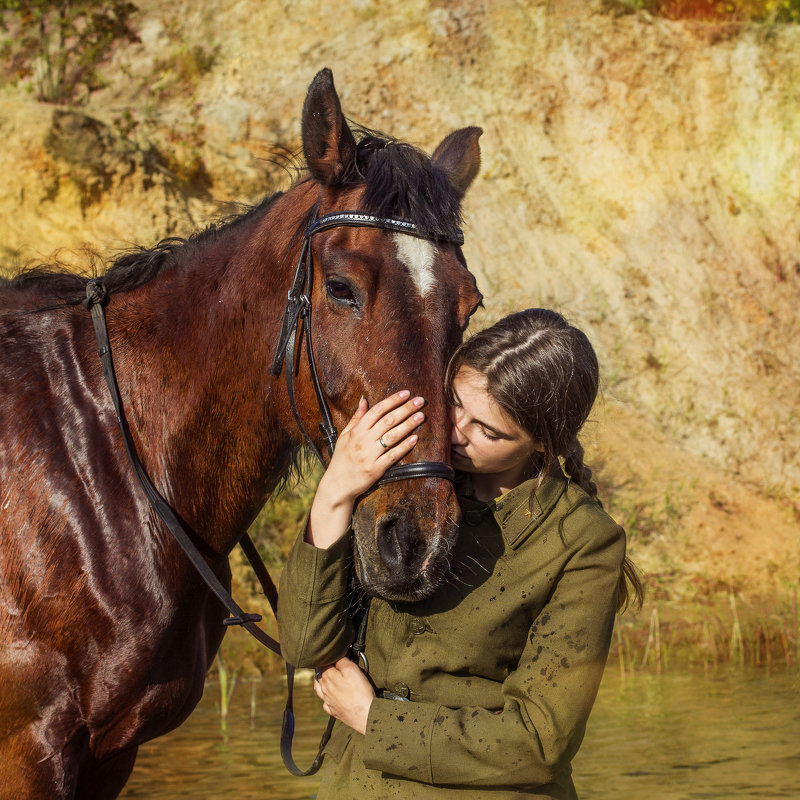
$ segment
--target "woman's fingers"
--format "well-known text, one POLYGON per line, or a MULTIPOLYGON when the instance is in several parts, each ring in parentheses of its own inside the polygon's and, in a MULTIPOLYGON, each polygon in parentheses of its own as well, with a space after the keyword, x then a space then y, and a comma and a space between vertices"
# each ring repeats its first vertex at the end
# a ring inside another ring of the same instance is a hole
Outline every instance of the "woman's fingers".
POLYGON ((425 419, 425 415, 422 411, 417 411, 409 417, 385 431, 377 440, 381 447, 388 451, 404 441, 425 419))
POLYGON ((342 434, 348 433, 357 427, 361 431, 369 431, 374 427, 379 429, 375 438, 386 432, 412 415, 425 405, 425 400, 421 397, 410 398, 410 391, 402 390, 380 401, 370 408, 368 402, 362 397, 355 412, 346 426, 342 429, 342 434))
POLYGON ((425 401, 420 397, 410 397, 410 392, 402 391, 383 399, 370 409, 366 400, 362 398, 354 415, 339 437, 332 459, 318 487, 315 499, 315 507, 322 494, 331 508, 349 508, 356 497, 372 486, 388 467, 400 460, 414 447, 419 438, 410 436, 426 419, 421 409, 425 401))
POLYGON ((363 417, 361 424, 366 428, 372 428, 379 425, 382 429, 379 434, 405 419, 424 405, 424 399, 420 397, 410 398, 410 392, 404 390, 387 397, 373 405, 363 417))
POLYGON ((371 427, 381 416, 389 412, 407 401, 410 396, 410 390, 401 390, 385 398, 374 404, 364 416, 364 420, 365 424, 371 427))
POLYGON ((388 467, 396 463, 411 451, 416 444, 419 437, 414 434, 403 439, 393 446, 388 449, 378 458, 377 462, 383 471, 385 472, 388 467))

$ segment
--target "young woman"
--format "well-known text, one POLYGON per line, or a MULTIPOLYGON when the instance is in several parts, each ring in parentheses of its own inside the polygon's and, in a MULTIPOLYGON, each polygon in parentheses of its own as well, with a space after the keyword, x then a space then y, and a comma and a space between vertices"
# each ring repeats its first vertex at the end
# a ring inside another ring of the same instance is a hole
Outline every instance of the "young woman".
POLYGON ((447 388, 452 404, 452 459, 463 518, 448 577, 432 597, 412 605, 372 599, 365 630, 370 679, 347 656, 342 621, 350 611, 351 517, 355 499, 417 443, 414 431, 424 420, 424 400, 401 391, 369 408, 364 400, 342 434, 315 496, 308 525, 294 547, 282 576, 278 621, 285 657, 295 665, 318 667, 315 689, 326 711, 340 720, 326 749, 319 798, 576 798, 569 764, 579 748, 606 661, 616 611, 627 603, 626 575, 640 600, 641 587, 625 555, 625 533, 601 508, 577 436, 592 407, 598 388, 598 363, 588 338, 552 310, 532 309, 512 315, 467 340, 455 353, 448 369, 447 388))

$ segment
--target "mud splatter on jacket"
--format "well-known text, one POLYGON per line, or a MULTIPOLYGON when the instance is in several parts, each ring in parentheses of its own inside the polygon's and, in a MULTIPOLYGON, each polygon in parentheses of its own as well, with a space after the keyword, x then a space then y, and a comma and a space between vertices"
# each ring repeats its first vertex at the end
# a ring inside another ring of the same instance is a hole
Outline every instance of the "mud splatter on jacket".
MULTIPOLYGON (((625 550, 625 532, 588 496, 559 473, 546 477, 529 510, 530 481, 488 504, 462 498, 463 521, 451 562, 452 574, 431 598, 411 605, 374 599, 370 605, 366 642, 371 678, 375 685, 409 700, 374 699, 364 737, 339 723, 327 747, 319 798, 554 798, 561 800, 576 798, 569 764, 580 746, 606 661, 614 621, 618 582, 625 550)), ((278 623, 285 656, 297 666, 326 666, 346 654, 355 636, 348 612, 348 572, 353 559, 350 533, 327 551, 310 546, 300 534, 282 574, 278 623)))

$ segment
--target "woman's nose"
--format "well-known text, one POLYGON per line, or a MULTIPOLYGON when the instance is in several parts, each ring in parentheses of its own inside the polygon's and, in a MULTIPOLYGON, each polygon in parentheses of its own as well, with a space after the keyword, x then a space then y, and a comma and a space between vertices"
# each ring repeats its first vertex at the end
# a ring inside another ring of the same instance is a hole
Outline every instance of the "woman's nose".
POLYGON ((458 423, 454 418, 453 422, 451 436, 451 444, 460 445, 464 444, 466 441, 466 439, 459 428, 458 423))

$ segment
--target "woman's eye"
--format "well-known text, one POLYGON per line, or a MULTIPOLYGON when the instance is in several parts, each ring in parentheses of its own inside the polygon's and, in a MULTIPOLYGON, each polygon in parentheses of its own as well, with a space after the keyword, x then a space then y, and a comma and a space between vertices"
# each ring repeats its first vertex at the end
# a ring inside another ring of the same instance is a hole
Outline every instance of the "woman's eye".
POLYGON ((495 441, 499 439, 500 438, 489 433, 484 429, 481 429, 483 435, 486 439, 491 441, 495 441))
POLYGON ((356 299, 350 287, 345 282, 334 280, 330 280, 326 282, 326 289, 328 294, 332 299, 342 302, 356 304, 356 299))

